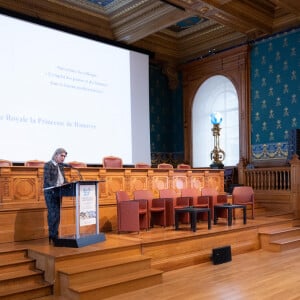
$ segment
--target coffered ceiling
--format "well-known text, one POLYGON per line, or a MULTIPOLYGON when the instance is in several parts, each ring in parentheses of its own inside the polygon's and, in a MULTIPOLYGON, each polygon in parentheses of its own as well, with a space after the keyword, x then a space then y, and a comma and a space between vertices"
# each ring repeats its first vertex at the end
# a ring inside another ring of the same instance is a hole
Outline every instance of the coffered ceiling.
POLYGON ((0 0, 0 7, 73 28, 116 42, 144 49, 154 53, 154 59, 161 61, 166 61, 176 65, 210 55, 238 45, 243 44, 287 30, 300 27, 300 1, 294 0, 171 0, 165 1, 159 0, 49 0, 0 0))

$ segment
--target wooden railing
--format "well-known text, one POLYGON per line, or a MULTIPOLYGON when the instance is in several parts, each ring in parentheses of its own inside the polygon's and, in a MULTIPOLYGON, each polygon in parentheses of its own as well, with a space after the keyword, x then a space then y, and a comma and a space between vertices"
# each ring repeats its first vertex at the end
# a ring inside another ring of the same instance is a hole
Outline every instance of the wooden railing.
POLYGON ((255 194, 255 202, 268 209, 273 210, 293 213, 298 218, 300 218, 300 161, 297 155, 294 155, 289 162, 289 165, 283 166, 274 166, 266 168, 258 167, 252 169, 248 169, 242 160, 238 165, 238 174, 239 184, 246 185, 253 187, 255 194))
POLYGON ((290 167, 271 167, 273 168, 268 168, 246 169, 245 172, 245 185, 252 186, 254 190, 271 190, 284 191, 291 190, 291 174, 290 167))

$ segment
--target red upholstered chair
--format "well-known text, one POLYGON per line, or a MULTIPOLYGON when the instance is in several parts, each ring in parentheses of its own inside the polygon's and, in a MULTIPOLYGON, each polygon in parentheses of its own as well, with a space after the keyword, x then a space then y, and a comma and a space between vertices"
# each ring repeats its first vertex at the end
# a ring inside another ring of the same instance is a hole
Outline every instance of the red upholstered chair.
POLYGON ((191 166, 189 164, 185 164, 181 163, 183 164, 178 164, 177 167, 177 169, 191 169, 191 166))
POLYGON ((141 163, 136 163, 135 166, 135 168, 151 168, 151 165, 150 165, 146 163, 140 162, 141 163))
POLYGON ((152 200, 154 197, 152 191, 148 190, 136 190, 132 193, 134 194, 134 198, 135 200, 146 199, 148 201, 148 205, 151 206, 152 202, 152 200))
POLYGON ((157 168, 162 169, 173 169, 173 165, 172 164, 164 163, 160 163, 162 164, 158 164, 157 168))
POLYGON ((134 199, 138 200, 145 199, 148 201, 149 216, 150 226, 152 227, 155 225, 166 226, 166 213, 165 200, 163 199, 158 199, 154 198, 152 191, 148 190, 138 190, 134 191, 134 199))
POLYGON ((123 232, 133 232, 137 231, 138 232, 142 229, 149 229, 148 212, 148 207, 147 200, 130 200, 128 194, 124 191, 116 191, 117 211, 117 229, 118 233, 123 232))
POLYGON ((232 200, 233 204, 238 204, 247 205, 251 206, 252 212, 252 219, 254 219, 254 192, 252 187, 248 186, 238 186, 233 189, 232 196, 232 200))
POLYGON ((9 167, 13 165, 12 162, 12 161, 0 159, 0 167, 9 167))
POLYGON ((121 168, 123 167, 123 163, 121 158, 113 156, 108 156, 103 158, 103 167, 106 168, 121 168))
POLYGON ((68 165, 69 165, 74 168, 83 168, 87 167, 87 164, 83 162, 73 161, 69 162, 68 161, 68 165))
MULTIPOLYGON (((181 196, 184 197, 191 197, 193 200, 193 206, 196 208, 209 208, 209 196, 202 196, 198 190, 194 188, 185 188, 181 190, 181 196)), ((200 219, 207 220, 207 213, 205 212, 201 214, 203 215, 198 215, 198 219, 200 219)))
MULTIPOLYGON (((214 218, 214 210, 213 206, 216 204, 223 203, 227 202, 227 196, 225 195, 220 195, 216 189, 215 188, 205 187, 203 189, 202 187, 201 194, 203 196, 209 196, 209 207, 211 210, 211 215, 212 221, 214 218)), ((227 218, 227 214, 226 210, 220 210, 218 214, 218 217, 227 218)))
MULTIPOLYGON (((175 190, 171 189, 163 189, 159 191, 159 197, 165 199, 166 201, 166 207, 167 211, 166 216, 167 222, 167 226, 171 226, 175 224, 175 214, 174 210, 177 208, 181 208, 194 205, 193 204, 193 198, 191 197, 184 197, 178 196, 175 190)), ((185 214, 181 214, 179 221, 182 223, 188 223, 189 221, 189 214, 187 213, 185 214)))
POLYGON ((36 167, 41 168, 39 167, 44 167, 45 162, 44 161, 36 160, 29 160, 27 161, 26 161, 24 165, 27 167, 36 167))
POLYGON ((195 206, 197 204, 197 200, 200 195, 201 197, 201 194, 197 189, 193 188, 183 188, 181 191, 181 196, 184 197, 191 197, 193 200, 193 204, 191 205, 195 206))

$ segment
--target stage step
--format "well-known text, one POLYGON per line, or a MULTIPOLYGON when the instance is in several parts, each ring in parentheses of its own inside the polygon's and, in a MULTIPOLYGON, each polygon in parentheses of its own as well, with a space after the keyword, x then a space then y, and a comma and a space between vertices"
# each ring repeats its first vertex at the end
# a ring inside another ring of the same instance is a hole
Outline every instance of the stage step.
MULTIPOLYGON (((208 248, 200 251, 189 252, 179 255, 173 255, 168 258, 157 260, 152 264, 153 267, 160 269, 166 272, 198 264, 210 262, 212 257, 212 248, 208 248)), ((255 246, 254 246, 252 241, 242 241, 237 244, 231 244, 232 255, 236 255, 244 253, 251 251, 256 250, 255 246)))
POLYGON ((14 251, 0 252, 0 274, 9 273, 9 272, 13 272, 16 270, 26 270, 30 269, 31 270, 35 268, 35 262, 34 260, 27 257, 27 250, 18 250, 14 251))
POLYGON ((268 250, 270 251, 277 252, 289 250, 293 249, 298 248, 300 247, 300 227, 285 227, 283 228, 274 228, 270 229, 266 228, 266 229, 260 231, 260 237, 261 245, 262 249, 268 250))
POLYGON ((52 292, 52 286, 44 281, 43 272, 35 268, 35 261, 27 257, 27 252, 26 248, 21 250, 11 251, 0 251, 0 299, 31 299, 43 296, 50 295, 52 292))
POLYGON ((108 297, 113 296, 134 290, 151 286, 162 282, 162 271, 151 269, 151 259, 140 255, 139 256, 135 256, 110 260, 101 262, 97 262, 89 265, 79 265, 68 267, 58 270, 60 285, 60 295, 67 297, 67 299, 104 299, 108 297))

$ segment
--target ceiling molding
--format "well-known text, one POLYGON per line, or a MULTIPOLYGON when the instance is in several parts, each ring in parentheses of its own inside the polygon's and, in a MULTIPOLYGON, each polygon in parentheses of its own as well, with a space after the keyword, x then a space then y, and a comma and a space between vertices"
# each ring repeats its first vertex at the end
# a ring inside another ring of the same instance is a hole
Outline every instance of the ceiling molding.
POLYGON ((280 32, 300 27, 300 2, 295 0, 156 0, 113 0, 109 1, 77 0, 45 0, 41 1, 25 0, 14 1, 10 0, 0 0, 0 8, 7 9, 33 17, 94 35, 101 38, 110 40, 114 42, 137 47, 153 53, 158 60, 166 60, 173 65, 182 63, 217 52, 259 39, 273 35, 280 32), (187 22, 195 17, 199 22, 187 22))

